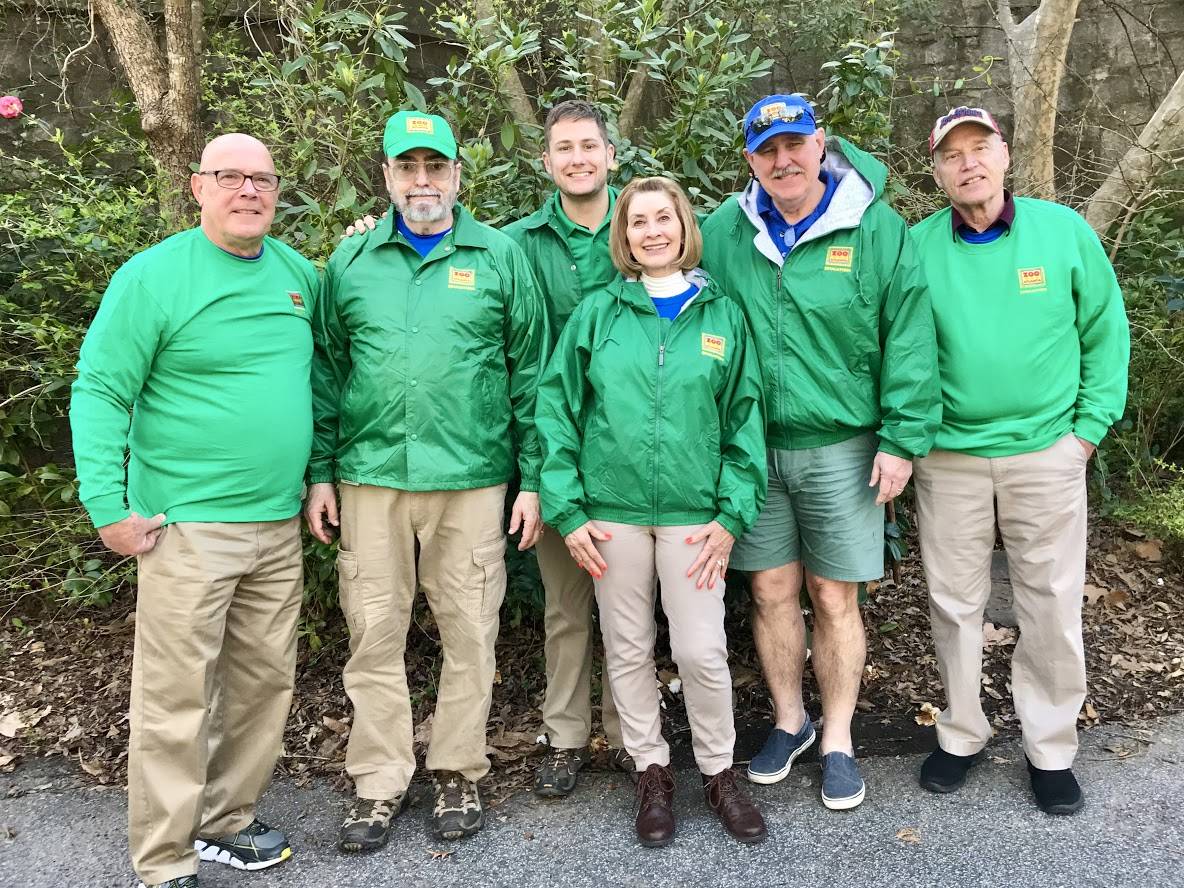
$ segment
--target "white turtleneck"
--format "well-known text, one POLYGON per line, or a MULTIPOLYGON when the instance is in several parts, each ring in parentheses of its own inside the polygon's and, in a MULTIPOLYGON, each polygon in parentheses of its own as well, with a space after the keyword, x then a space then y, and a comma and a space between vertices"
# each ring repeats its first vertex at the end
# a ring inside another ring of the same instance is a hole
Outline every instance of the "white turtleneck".
POLYGON ((667 298, 682 294, 690 287, 690 283, 683 271, 679 270, 660 277, 653 277, 643 272, 640 279, 648 294, 652 298, 667 298))

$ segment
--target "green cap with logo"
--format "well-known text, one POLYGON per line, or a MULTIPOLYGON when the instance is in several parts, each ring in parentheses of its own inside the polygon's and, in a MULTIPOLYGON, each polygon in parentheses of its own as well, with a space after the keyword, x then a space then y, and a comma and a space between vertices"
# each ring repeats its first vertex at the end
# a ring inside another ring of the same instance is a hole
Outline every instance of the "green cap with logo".
POLYGON ((395 157, 411 149, 422 148, 434 150, 451 160, 455 160, 457 156, 457 145, 451 127, 445 119, 437 115, 404 110, 398 112, 389 119, 386 125, 383 138, 383 146, 385 157, 395 157))

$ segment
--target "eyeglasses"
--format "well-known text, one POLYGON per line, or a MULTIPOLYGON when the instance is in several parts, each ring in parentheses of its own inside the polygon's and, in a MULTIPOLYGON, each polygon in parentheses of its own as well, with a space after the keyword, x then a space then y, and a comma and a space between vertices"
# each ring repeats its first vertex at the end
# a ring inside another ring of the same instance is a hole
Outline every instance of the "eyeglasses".
POLYGON ((759 135, 775 125, 783 123, 796 123, 808 114, 805 108, 797 107, 787 110, 776 116, 770 117, 761 117, 749 123, 748 130, 751 134, 759 135))
POLYGON ((278 189, 281 177, 273 173, 262 173, 246 174, 240 171, 227 169, 225 170, 199 171, 197 175, 206 175, 213 176, 217 185, 227 189, 239 189, 248 178, 251 182, 255 190, 259 192, 273 192, 278 189))
POLYGON ((394 160, 393 166, 395 177, 400 180, 409 181, 417 179, 420 168, 424 170, 429 180, 442 181, 448 179, 452 172, 452 162, 446 159, 433 159, 425 161, 394 160))

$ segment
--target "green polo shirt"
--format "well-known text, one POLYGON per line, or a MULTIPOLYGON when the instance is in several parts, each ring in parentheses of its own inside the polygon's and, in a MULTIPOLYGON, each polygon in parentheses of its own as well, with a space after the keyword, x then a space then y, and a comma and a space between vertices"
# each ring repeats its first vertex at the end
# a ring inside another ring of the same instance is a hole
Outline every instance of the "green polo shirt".
POLYGON ((554 344, 574 308, 586 295, 606 288, 621 275, 611 261, 609 246, 609 227, 618 192, 609 187, 609 209, 599 226, 594 231, 573 222, 563 212, 560 193, 556 190, 537 212, 506 227, 503 231, 518 243, 526 253, 546 299, 554 344))
POLYGON ((469 489, 507 482, 518 465, 523 490, 536 490, 541 454, 533 423, 536 380, 549 349, 546 309, 522 250, 504 234, 479 222, 458 204, 452 230, 423 258, 399 231, 392 213, 374 231, 342 241, 326 267, 323 299, 313 317, 314 342, 313 383, 314 438, 310 482, 337 480, 416 491, 469 489))

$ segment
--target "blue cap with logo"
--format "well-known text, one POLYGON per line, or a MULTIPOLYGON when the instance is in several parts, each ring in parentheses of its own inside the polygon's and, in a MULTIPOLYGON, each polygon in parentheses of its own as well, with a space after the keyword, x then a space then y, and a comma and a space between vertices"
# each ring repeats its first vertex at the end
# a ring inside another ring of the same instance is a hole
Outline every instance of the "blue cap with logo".
POLYGON ((813 134, 818 127, 811 105, 804 96, 798 94, 766 96, 754 104, 744 118, 745 149, 751 153, 772 136, 784 133, 803 135, 813 134))

